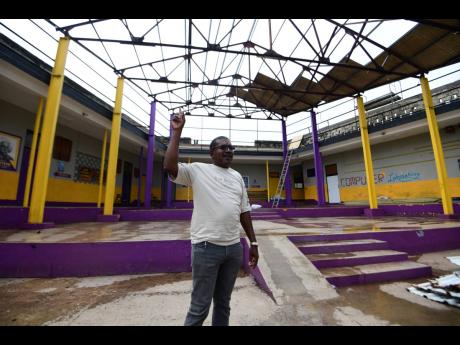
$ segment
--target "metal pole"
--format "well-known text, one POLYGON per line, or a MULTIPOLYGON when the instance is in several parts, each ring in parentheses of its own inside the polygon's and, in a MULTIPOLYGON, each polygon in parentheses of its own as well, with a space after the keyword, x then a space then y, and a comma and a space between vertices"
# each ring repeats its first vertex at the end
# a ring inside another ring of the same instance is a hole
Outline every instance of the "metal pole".
POLYGON ((39 224, 43 223, 45 205, 51 159, 59 110, 64 80, 64 75, 66 59, 70 40, 68 37, 60 38, 54 66, 52 71, 43 121, 37 158, 36 170, 33 183, 31 203, 29 213, 28 222, 32 224, 39 224))
MULTIPOLYGON (((171 208, 172 206, 172 181, 168 178, 167 177, 166 190, 166 206, 167 208, 171 208)), ((169 138, 171 138, 172 134, 172 127, 170 123, 170 134, 169 138)))
POLYGON ((103 180, 104 173, 105 167, 106 146, 107 144, 107 129, 105 129, 104 132, 103 143, 102 147, 101 162, 100 170, 99 183, 98 199, 97 204, 98 209, 101 205, 102 196, 103 180))
POLYGON ((368 131, 368 127, 363 100, 364 99, 360 96, 357 97, 357 102, 359 117, 361 137, 363 150, 365 167, 368 192, 369 202, 371 209, 376 209, 378 208, 375 188, 374 173, 371 153, 369 141, 368 131))
POLYGON ((149 137, 147 153, 147 160, 146 179, 144 195, 144 208, 151 208, 151 198, 152 194, 151 192, 153 175, 154 155, 155 140, 154 137, 155 120, 156 112, 156 101, 152 101, 151 103, 150 118, 149 137))
POLYGON ((40 96, 39 101, 38 109, 36 114, 32 144, 27 173, 25 192, 23 203, 23 207, 28 207, 29 205, 30 190, 32 178, 33 169, 35 160, 37 144, 38 136, 40 129, 41 120, 44 106, 44 102, 45 98, 40 96))
POLYGON ((143 156, 143 148, 141 145, 139 160, 139 171, 138 184, 137 203, 137 207, 140 207, 141 205, 141 192, 142 178, 142 174, 143 166, 142 168, 143 156))
POLYGON ((312 135, 313 146, 314 154, 314 162, 315 168, 316 182, 318 202, 318 206, 325 206, 324 180, 324 176, 322 160, 321 155, 319 149, 318 134, 316 118, 316 113, 313 111, 311 111, 312 135))
POLYGON ((437 172, 440 191, 442 201, 443 209, 445 215, 454 215, 452 199, 449 193, 446 168, 445 167, 445 163, 441 140, 435 113, 433 105, 431 93, 428 81, 424 75, 420 77, 423 98, 429 129, 434 155, 437 172))
POLYGON ((112 120, 112 128, 110 142, 109 156, 106 187, 103 215, 106 216, 111 216, 113 213, 113 208, 115 192, 116 178, 116 172, 118 157, 121 123, 121 112, 123 92, 124 81, 123 77, 119 77, 117 81, 116 97, 112 120))
MULTIPOLYGON (((285 188, 286 206, 291 206, 292 202, 291 193, 291 184, 290 171, 289 164, 287 167, 285 181, 285 188)), ((288 148, 286 129, 286 122, 283 118, 282 123, 282 127, 283 149, 283 162, 286 160, 288 148)))
MULTIPOLYGON (((190 202, 190 186, 188 186, 187 189, 187 202, 190 202)), ((192 163, 191 162, 191 158, 189 156, 188 160, 188 164, 192 163)))
POLYGON ((267 189, 267 202, 270 202, 270 186, 269 177, 270 179, 269 174, 269 164, 267 159, 266 162, 266 173, 267 189))

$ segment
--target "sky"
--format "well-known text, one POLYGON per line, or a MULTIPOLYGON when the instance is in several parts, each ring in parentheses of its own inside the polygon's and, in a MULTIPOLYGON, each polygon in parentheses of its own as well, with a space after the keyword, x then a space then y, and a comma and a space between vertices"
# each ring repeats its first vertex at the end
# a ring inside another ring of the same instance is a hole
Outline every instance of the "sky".
MULTIPOLYGON (((229 88, 203 85, 193 88, 183 88, 180 82, 187 80, 188 67, 185 59, 176 57, 189 53, 193 56, 190 72, 192 82, 202 82, 220 77, 228 77, 221 80, 222 84, 242 83, 259 72, 289 85, 300 75, 306 78, 312 77, 295 63, 231 54, 212 52, 202 53, 197 49, 188 52, 183 48, 172 47, 187 42, 189 35, 189 21, 182 19, 105 20, 77 27, 69 31, 73 37, 129 40, 130 36, 143 38, 144 42, 160 42, 172 45, 168 47, 148 47, 106 42, 80 41, 117 69, 124 69, 124 75, 133 78, 155 78, 166 77, 179 83, 169 85, 138 80, 137 86, 130 82, 125 82, 122 112, 144 126, 148 127, 151 98, 145 93, 154 94, 168 106, 172 108, 185 100, 190 99, 194 102, 215 97, 222 115, 230 113, 235 116, 244 116, 246 108, 242 110, 227 107, 237 101, 243 104, 242 100, 225 96, 229 88), (230 78, 234 74, 242 75, 241 80, 230 78), (173 94, 166 93, 167 89, 178 88, 173 94), (142 64, 143 68, 131 68, 142 64)), ((331 37, 335 26, 325 20, 297 19, 259 19, 255 20, 243 19, 193 19, 191 44, 196 47, 205 47, 209 43, 224 46, 228 45, 230 50, 245 51, 242 42, 249 41, 256 43, 255 50, 262 53, 267 49, 272 49, 282 55, 312 59, 331 37)), ((235 145, 252 146, 255 140, 282 140, 281 121, 268 121, 262 112, 253 113, 251 119, 199 116, 208 114, 209 109, 185 107, 190 112, 182 136, 191 137, 194 142, 206 144, 219 135, 228 136, 235 145)), ((113 107, 115 97, 116 75, 113 70, 75 42, 70 41, 65 75, 93 93, 113 107)), ((53 67, 57 46, 57 40, 64 35, 44 19, 0 19, 0 32, 7 36, 53 67)), ((380 44, 387 47, 416 25, 408 20, 394 20, 382 21, 370 19, 363 28, 363 19, 336 19, 356 31, 361 31, 380 44)), ((355 116, 355 100, 350 97, 316 107, 318 127, 322 128, 355 116)), ((363 98, 365 102, 392 91, 406 98, 420 93, 419 79, 410 78, 364 92, 363 98)), ((460 79, 460 63, 427 73, 431 89, 460 79)), ((332 62, 338 62, 349 50, 354 41, 348 35, 339 31, 330 41, 327 53, 332 62)), ((311 131, 310 113, 300 112, 287 118, 287 137, 292 139, 311 131)), ((174 111, 161 104, 157 104, 155 135, 169 136, 169 116, 174 111)), ((357 46, 351 57, 355 61, 365 65, 370 60, 366 53, 357 46)), ((62 26, 88 21, 83 19, 51 19, 52 23, 62 26)), ((363 45, 372 57, 377 56, 382 50, 363 40, 363 45)), ((318 70, 325 74, 330 70, 331 66, 321 66, 318 70)), ((246 101, 244 105, 250 108, 254 105, 246 101)))

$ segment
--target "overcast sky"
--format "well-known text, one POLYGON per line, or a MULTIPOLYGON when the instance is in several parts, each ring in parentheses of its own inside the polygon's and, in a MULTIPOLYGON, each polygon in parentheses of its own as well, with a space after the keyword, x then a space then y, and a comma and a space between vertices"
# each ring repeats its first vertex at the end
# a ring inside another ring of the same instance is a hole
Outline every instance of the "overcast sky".
MULTIPOLYGON (((335 26, 324 20, 314 20, 314 27, 311 19, 282 20, 198 19, 193 21, 191 45, 204 48, 209 43, 227 46, 232 50, 243 50, 241 43, 249 40, 257 44, 256 49, 261 53, 270 48, 281 55, 313 60, 320 49, 319 41, 324 46, 331 36, 335 26), (293 24, 300 30, 309 43, 304 39, 293 24), (235 29, 230 33, 232 25, 235 29)), ((197 82, 229 76, 219 81, 223 84, 242 83, 259 72, 289 85, 300 75, 310 80, 312 75, 294 63, 253 57, 212 52, 202 53, 192 49, 193 58, 190 68, 192 81, 197 82), (235 72, 243 76, 242 81, 235 81, 231 77, 235 72)), ((144 47, 114 43, 82 42, 89 48, 117 69, 127 68, 124 73, 127 77, 156 79, 167 76, 169 80, 182 81, 187 80, 187 64, 185 59, 173 58, 188 52, 183 48, 165 47, 144 47), (128 68, 146 63, 153 63, 142 68, 128 68), (160 60, 172 58, 164 63, 160 60)), ((140 20, 111 20, 78 27, 69 31, 73 37, 130 40, 130 35, 143 38, 145 42, 158 42, 182 46, 189 38, 188 19, 144 19, 140 20)), ((218 135, 228 135, 235 144, 252 145, 255 140, 281 140, 281 122, 277 121, 200 117, 192 115, 206 115, 209 110, 184 108, 191 111, 183 135, 205 144, 218 135)), ((78 83, 109 104, 114 105, 116 78, 114 71, 85 50, 75 42, 71 40, 66 66, 66 76, 78 83)), ((53 67, 58 39, 63 35, 43 19, 0 19, 0 31, 53 67)), ((214 97, 223 114, 242 115, 244 110, 227 108, 229 103, 234 104, 237 99, 225 97, 228 88, 212 86, 200 86, 196 88, 183 88, 171 94, 164 93, 156 96, 166 102, 182 102, 188 98, 194 102, 214 97)), ((388 47, 415 25, 414 21, 392 20, 385 22, 370 19, 362 31, 381 45, 388 47)), ((125 82, 123 112, 145 126, 149 123, 150 98, 130 82, 125 82)), ((350 97, 317 107, 319 127, 327 126, 327 120, 340 114, 344 115, 329 122, 340 122, 355 115, 355 101, 350 97), (326 110, 338 104, 343 105, 326 110)), ((392 91, 400 94, 405 98, 420 93, 417 78, 411 78, 364 92, 365 102, 392 91)), ((340 32, 329 43, 327 54, 332 62, 338 62, 350 49, 354 42, 351 37, 340 32)), ((310 127, 309 113, 302 112, 288 117, 288 139, 307 133, 310 127)), ((427 76, 432 88, 460 79, 460 71, 438 80, 434 79, 460 68, 460 63, 430 72, 427 76)), ((157 110, 156 135, 169 136, 168 118, 171 112, 159 103, 157 110)), ((141 81, 137 84, 148 93, 156 94, 184 85, 179 83, 170 85, 141 81)), ((365 66, 370 60, 366 53, 358 46, 350 58, 365 66)), ((336 20, 346 24, 355 31, 360 31, 364 21, 360 19, 344 20, 336 20)), ((81 19, 52 19, 59 27, 86 21, 81 19)), ((373 58, 383 51, 363 40, 363 45, 373 58)), ((320 66, 318 71, 325 74, 330 70, 331 66, 320 66)), ((266 119, 265 114, 253 113, 253 118, 266 119)), ((239 99, 239 103, 250 107, 254 105, 239 99)))

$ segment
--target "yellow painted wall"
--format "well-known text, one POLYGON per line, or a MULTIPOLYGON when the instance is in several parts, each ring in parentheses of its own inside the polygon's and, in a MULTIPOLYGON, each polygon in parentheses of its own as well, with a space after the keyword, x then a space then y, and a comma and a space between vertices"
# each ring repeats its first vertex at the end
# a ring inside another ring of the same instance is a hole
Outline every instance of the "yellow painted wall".
MULTIPOLYGON (((77 202, 92 203, 97 202, 98 192, 98 185, 96 184, 80 183, 69 180, 50 178, 48 183, 48 187, 47 192, 46 201, 61 202, 77 202)), ((119 193, 118 187, 115 193, 119 193)), ((103 193, 105 193, 105 188, 103 188, 103 193)))
POLYGON ((19 173, 14 171, 0 170, 0 200, 16 200, 17 191, 19 180, 19 173))
MULTIPOLYGON (((137 193, 138 187, 137 179, 134 179, 132 184, 131 193, 131 202, 137 200, 138 192, 137 193)), ((161 187, 152 187, 151 190, 152 196, 152 200, 160 200, 161 194, 161 187)), ((141 202, 144 202, 145 198, 145 176, 142 176, 141 187, 141 191, 140 198, 141 202)), ((120 189, 120 194, 121 192, 121 187, 119 187, 120 189)))
MULTIPOLYGON (((96 184, 81 183, 67 180, 50 178, 48 184, 47 201, 62 202, 72 202, 93 203, 97 203, 98 191, 98 185, 96 184)), ((152 200, 159 200, 161 193, 161 187, 156 187, 152 189, 152 194, 155 198, 152 200)), ((131 187, 131 202, 137 200, 137 183, 131 187)), ((115 196, 119 194, 121 197, 122 190, 122 186, 116 186, 115 191, 115 196)), ((144 195, 143 193, 145 186, 144 180, 141 187, 141 201, 144 201, 144 195)), ((103 187, 103 193, 105 193, 105 187, 103 187)))
MULTIPOLYGON (((62 202, 72 202, 93 203, 97 203, 98 185, 94 184, 80 183, 69 180, 50 178, 48 184, 47 201, 62 202)), ((418 181, 393 184, 376 184, 376 190, 377 196, 385 196, 392 199, 440 198, 438 180, 422 180, 418 181)), ((17 191, 19 177, 19 173, 10 171, 0 170, 0 179, 1 183, 0 194, 0 200, 15 200, 17 191)), ((353 187, 344 187, 340 188, 340 193, 341 201, 368 201, 367 186, 355 186, 353 187)), ((316 186, 312 185, 301 189, 292 189, 292 198, 295 200, 306 199, 317 199, 316 186)), ((448 187, 451 197, 460 197, 460 178, 448 178, 448 187)), ((187 201, 187 187, 176 186, 176 200, 187 201)), ((275 193, 278 182, 278 178, 270 178, 270 197, 275 193)), ((153 200, 160 200, 161 196, 161 187, 154 187, 152 190, 153 200)), ((137 200, 137 183, 134 183, 131 190, 131 201, 137 200)), ((145 178, 143 177, 141 189, 141 201, 144 201, 145 178)), ((266 191, 266 189, 260 188, 250 188, 249 191, 266 191)), ((117 186, 115 190, 115 194, 121 194, 121 186, 117 186)), ((190 189, 190 200, 193 200, 193 191, 190 189)), ((286 196, 283 190, 282 197, 286 196)), ((327 200, 327 187, 325 195, 327 200)), ((102 192, 105 193, 105 187, 102 192)))
MULTIPOLYGON (((307 200, 309 199, 318 200, 317 191, 316 185, 310 185, 306 187, 304 187, 304 199, 307 200)), ((327 184, 324 185, 325 201, 328 202, 328 195, 327 184)))
MULTIPOLYGON (((429 198, 440 198, 439 187, 438 180, 423 180, 419 181, 391 184, 375 184, 377 196, 385 196, 392 199, 406 199, 429 198)), ((359 200, 368 201, 367 186, 346 187, 340 188, 340 193, 341 201, 361 201, 359 200)), ((451 197, 460 197, 460 178, 448 178, 448 189, 451 197)))
POLYGON ((292 190, 291 196, 292 200, 304 200, 304 189, 294 188, 292 190))
POLYGON ((317 200, 317 189, 315 185, 309 185, 311 186, 304 187, 304 198, 305 200, 312 199, 317 200))
MULTIPOLYGON (((175 200, 180 201, 187 201, 187 187, 183 187, 179 185, 176 186, 176 191, 175 200)), ((254 192, 260 192, 266 195, 268 189, 264 188, 249 188, 247 193, 254 192)), ((194 189, 190 188, 190 193, 189 198, 192 202, 193 198, 193 190, 194 189)))
MULTIPOLYGON (((176 189, 175 200, 180 201, 187 201, 188 199, 188 187, 183 186, 181 185, 177 185, 176 183, 176 189)), ((193 199, 193 191, 191 187, 190 186, 189 199, 191 202, 193 199)))
POLYGON ((270 198, 272 198, 276 192, 277 186, 278 186, 279 178, 277 178, 269 177, 269 187, 270 191, 269 192, 270 198))

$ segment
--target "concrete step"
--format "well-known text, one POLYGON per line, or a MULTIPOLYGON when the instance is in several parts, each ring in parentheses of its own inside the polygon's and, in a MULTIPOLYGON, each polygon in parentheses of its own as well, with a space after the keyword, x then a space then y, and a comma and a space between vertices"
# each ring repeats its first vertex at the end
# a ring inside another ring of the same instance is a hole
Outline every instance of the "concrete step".
POLYGON ((327 281, 335 286, 339 287, 362 284, 411 279, 422 277, 428 277, 432 275, 432 271, 430 266, 407 260, 408 261, 402 261, 385 263, 362 265, 347 267, 341 267, 320 269, 320 272, 326 277, 327 281))
POLYGON ((307 257, 318 269, 322 268, 341 267, 361 265, 389 262, 398 261, 403 261, 408 259, 408 253, 390 250, 374 250, 372 251, 359 251, 344 253, 308 254, 307 257))
POLYGON ((259 213, 252 213, 251 216, 252 219, 257 219, 261 220, 268 219, 280 219, 282 218, 279 213, 275 212, 271 213, 267 212, 259 213))
POLYGON ((363 239, 361 240, 330 241, 317 241, 311 242, 307 241, 295 243, 301 252, 305 254, 314 254, 337 253, 343 253, 359 251, 380 250, 388 248, 388 243, 385 241, 370 239, 363 239))

